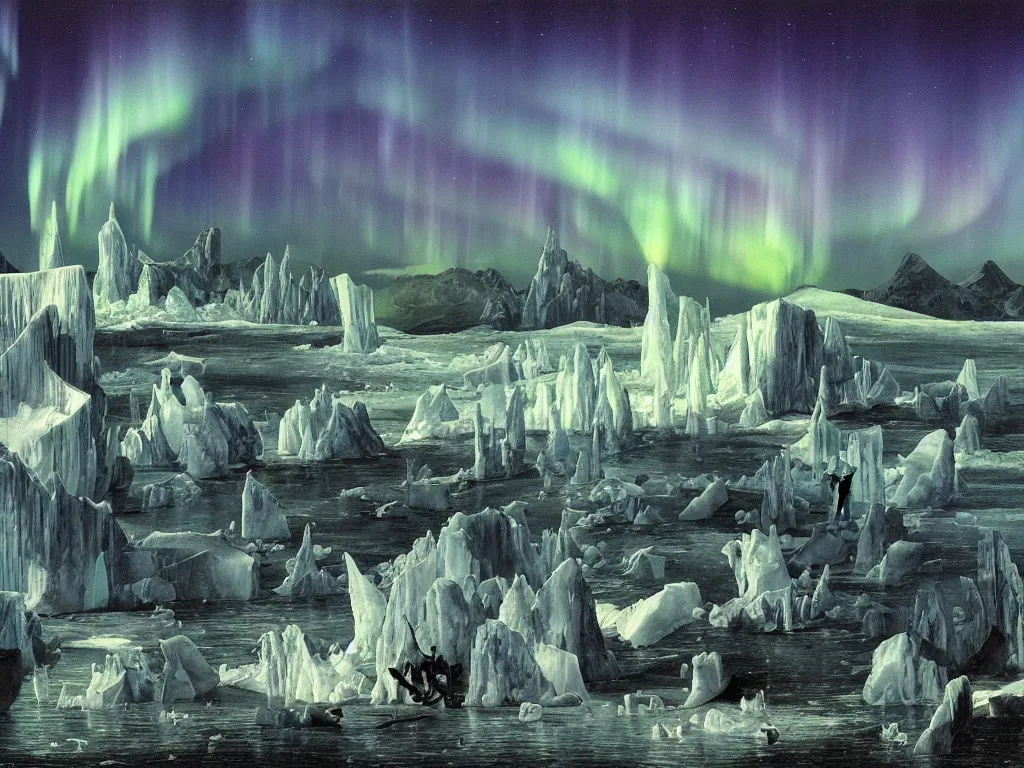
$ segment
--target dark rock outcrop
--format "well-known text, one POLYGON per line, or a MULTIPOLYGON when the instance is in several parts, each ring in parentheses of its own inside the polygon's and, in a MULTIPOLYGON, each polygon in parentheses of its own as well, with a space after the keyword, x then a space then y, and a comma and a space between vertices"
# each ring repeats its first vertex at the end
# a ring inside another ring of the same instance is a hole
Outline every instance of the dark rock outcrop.
POLYGON ((520 328, 526 329, 551 328, 578 321, 587 321, 629 327, 642 324, 647 310, 647 292, 645 287, 635 281, 618 280, 610 283, 595 275, 591 268, 584 269, 578 260, 569 260, 566 251, 560 248, 557 233, 549 228, 537 271, 527 291, 520 328))
POLYGON ((457 332, 485 323, 502 331, 518 327, 521 313, 521 299, 513 287, 497 270, 489 269, 474 272, 463 268, 452 268, 438 274, 401 276, 388 286, 375 292, 375 314, 377 323, 406 332, 420 334, 457 332))
POLYGON ((1006 316, 1003 306, 1008 295, 999 292, 1006 290, 1013 291, 1016 287, 994 263, 986 262, 976 272, 959 284, 954 284, 934 269, 918 254, 907 252, 892 278, 878 287, 863 292, 863 299, 948 320, 999 320, 1006 316))

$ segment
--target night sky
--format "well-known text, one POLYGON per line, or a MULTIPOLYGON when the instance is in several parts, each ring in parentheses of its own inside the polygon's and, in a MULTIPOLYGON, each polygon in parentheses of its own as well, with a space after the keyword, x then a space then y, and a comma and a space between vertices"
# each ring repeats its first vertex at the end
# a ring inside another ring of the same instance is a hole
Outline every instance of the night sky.
POLYGON ((294 259, 338 271, 392 273, 495 266, 522 285, 534 271, 548 225, 558 228, 564 248, 603 275, 642 278, 644 261, 665 267, 678 291, 711 296, 720 308, 813 282, 829 287, 872 286, 890 275, 904 251, 914 249, 955 280, 989 257, 1024 281, 1024 12, 1017 4, 637 3, 354 3, 0 2, 0 250, 23 269, 34 265, 38 233, 55 199, 68 257, 94 267, 97 232, 113 199, 126 237, 155 259, 175 258, 211 223, 223 228, 225 259, 281 253, 288 242, 294 259))

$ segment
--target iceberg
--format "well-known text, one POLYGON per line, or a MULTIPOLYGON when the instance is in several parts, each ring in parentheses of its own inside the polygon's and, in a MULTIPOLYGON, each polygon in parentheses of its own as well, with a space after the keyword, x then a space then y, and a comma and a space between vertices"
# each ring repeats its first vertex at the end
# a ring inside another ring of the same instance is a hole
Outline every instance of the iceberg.
POLYGON ((467 370, 463 375, 465 389, 474 390, 481 386, 496 385, 508 386, 516 380, 516 373, 512 358, 512 352, 509 346, 501 342, 497 342, 486 349, 483 353, 483 361, 481 365, 467 370))
POLYGON ((362 458, 378 455, 385 450, 384 443, 371 424, 365 405, 357 400, 351 408, 342 403, 340 395, 329 395, 324 385, 316 391, 313 399, 308 405, 298 402, 286 411, 279 426, 278 452, 282 454, 293 454, 303 461, 362 458))
POLYGON ((695 583, 689 582, 667 584, 660 592, 643 599, 622 610, 615 625, 621 639, 636 647, 646 647, 654 644, 686 624, 692 623, 694 610, 703 606, 699 589, 695 583))
POLYGON ((971 455, 981 450, 979 432, 979 423, 977 417, 972 414, 966 413, 956 431, 954 443, 954 452, 971 455))
POLYGON ((729 678, 725 675, 720 652, 702 652, 692 658, 692 683, 691 690, 682 707, 691 708, 699 707, 716 698, 724 692, 729 683, 729 678))
POLYGON ((42 229, 39 246, 39 271, 64 267, 65 265, 57 218, 56 202, 52 200, 50 213, 42 229))
POLYGON ((881 426, 876 425, 869 428, 854 431, 849 435, 846 456, 846 460, 854 471, 849 497, 852 504, 864 508, 873 504, 885 504, 885 482, 883 468, 883 434, 881 426))
POLYGON ((401 443, 443 436, 443 424, 457 422, 461 416, 449 397, 445 383, 428 388, 417 400, 413 415, 402 436, 401 443))
MULTIPOLYGON (((648 275, 648 310, 643 326, 641 341, 641 374, 644 380, 665 397, 670 398, 674 395, 677 383, 675 374, 676 366, 673 356, 673 347, 667 307, 670 290, 668 279, 655 264, 649 264, 647 269, 648 275)), ((669 424, 655 423, 654 426, 672 426, 669 424)))
POLYGON ((972 687, 967 677, 961 676, 947 683, 943 693, 942 699, 932 717, 928 727, 919 738, 914 749, 914 756, 925 756, 949 754, 957 740, 970 732, 973 713, 973 696, 972 687))
POLYGON ((93 610, 118 602, 122 588, 129 582, 126 554, 131 548, 108 503, 95 504, 87 498, 68 495, 59 480, 55 480, 52 491, 42 485, 37 477, 15 453, 6 452, 0 446, 0 519, 5 527, 0 542, 0 589, 26 593, 28 608, 45 613, 66 613, 93 610))
POLYGON ((820 372, 823 360, 823 339, 813 311, 803 309, 784 300, 779 299, 753 306, 745 315, 746 345, 734 343, 725 367, 730 373, 723 383, 720 379, 717 393, 719 402, 743 396, 760 388, 769 415, 776 416, 791 412, 811 412, 817 398, 820 372), (744 384, 737 376, 744 371, 749 371, 749 378, 744 384), (746 367, 739 358, 744 351, 749 355, 746 367))
POLYGON ((134 291, 137 283, 140 266, 138 261, 129 251, 123 234, 116 218, 113 203, 111 203, 108 220, 101 229, 98 236, 99 254, 99 262, 92 290, 97 305, 113 303, 126 300, 134 291))
POLYGON ((178 635, 165 640, 160 640, 160 647, 165 659, 163 670, 155 695, 156 700, 165 707, 177 701, 191 701, 205 696, 220 684, 219 674, 207 662, 193 642, 186 635, 178 635))
POLYGON ((241 534, 243 538, 270 540, 290 538, 287 520, 277 499, 265 486, 254 478, 251 471, 247 471, 242 497, 241 534))
POLYGON ((472 650, 469 679, 466 702, 468 706, 487 707, 519 706, 524 703, 537 703, 553 694, 553 687, 543 675, 525 638, 498 620, 486 619, 476 632, 472 650))
POLYGON ((370 353, 375 351, 380 345, 374 313, 373 292, 368 286, 355 284, 347 273, 331 278, 331 286, 336 297, 340 311, 344 333, 343 342, 343 351, 350 353, 370 353))
POLYGON ((302 542, 295 558, 286 564, 288 574, 281 585, 273 590, 278 595, 290 597, 313 597, 341 592, 344 579, 334 577, 324 570, 317 568, 311 534, 311 524, 307 524, 304 529, 302 542))
POLYGON ((177 533, 154 532, 145 537, 138 546, 140 550, 152 552, 158 568, 156 574, 173 586, 179 600, 232 600, 247 601, 255 598, 259 591, 259 573, 257 561, 244 551, 228 542, 223 533, 201 534, 189 532, 177 533))
POLYGON ((945 507, 953 497, 956 484, 956 472, 953 445, 945 429, 938 429, 924 437, 903 463, 903 476, 893 494, 891 501, 894 505, 903 508, 945 507))
POLYGON ((358 664, 372 663, 376 653, 376 642, 382 631, 387 607, 387 602, 384 596, 358 569, 354 561, 349 554, 345 553, 345 559, 349 594, 354 623, 355 636, 347 652, 355 654, 358 664))
POLYGON ((864 687, 863 698, 867 703, 878 706, 893 704, 913 704, 929 701, 938 702, 942 696, 942 690, 946 683, 946 670, 929 659, 922 657, 920 640, 904 631, 883 641, 873 652, 871 671, 864 687))
POLYGON ((981 597, 987 624, 999 630, 1006 641, 1005 665, 1008 670, 1018 671, 1024 668, 1024 591, 1024 582, 1021 578, 1016 564, 1012 561, 1010 551, 999 532, 991 530, 985 530, 978 544, 978 563, 977 586, 981 597))

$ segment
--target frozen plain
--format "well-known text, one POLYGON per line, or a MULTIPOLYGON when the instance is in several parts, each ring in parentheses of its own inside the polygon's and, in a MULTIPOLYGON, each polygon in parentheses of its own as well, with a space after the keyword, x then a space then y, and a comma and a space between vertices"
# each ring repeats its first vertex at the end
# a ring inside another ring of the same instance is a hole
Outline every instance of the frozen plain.
MULTIPOLYGON (((427 719, 377 730, 376 725, 395 714, 396 707, 346 706, 342 729, 269 730, 251 724, 263 696, 221 686, 209 701, 174 705, 187 719, 160 721, 155 707, 134 706, 122 711, 56 711, 23 693, 7 718, 0 720, 0 753, 15 764, 74 761, 207 760, 212 764, 350 762, 358 764, 750 764, 881 764, 911 761, 911 749, 890 746, 878 736, 882 725, 895 721, 914 741, 929 721, 934 705, 875 708, 860 697, 877 641, 864 640, 857 623, 833 622, 789 634, 753 634, 690 624, 645 650, 609 642, 624 671, 620 679, 592 686, 590 707, 546 710, 540 723, 520 723, 515 710, 433 711, 427 719), (616 716, 623 694, 644 690, 678 706, 686 697, 678 666, 701 651, 718 651, 748 697, 761 688, 780 738, 773 746, 750 734, 722 735, 687 728, 683 739, 651 740, 652 718, 616 716)), ((62 683, 81 693, 105 652, 102 645, 131 644, 153 651, 160 635, 187 633, 213 666, 246 664, 264 631, 293 622, 311 635, 334 641, 352 637, 352 619, 346 594, 303 600, 282 599, 268 589, 280 583, 306 522, 315 522, 314 541, 333 550, 320 564, 337 575, 344 571, 342 552, 349 552, 363 570, 408 550, 413 540, 457 510, 470 513, 519 499, 529 502, 527 517, 534 535, 558 525, 564 499, 555 493, 539 501, 537 475, 482 483, 454 496, 449 512, 410 511, 377 518, 375 508, 398 497, 407 457, 425 460, 440 475, 473 463, 472 436, 395 446, 425 387, 446 382, 455 405, 464 412, 473 398, 460 390, 463 372, 495 340, 515 346, 525 337, 543 337, 554 359, 580 341, 594 354, 604 345, 619 372, 640 368, 640 329, 613 329, 579 323, 549 331, 510 334, 476 330, 449 336, 408 336, 381 329, 382 348, 368 357, 335 350, 341 335, 329 329, 219 324, 97 332, 111 422, 129 421, 131 389, 145 397, 160 371, 148 363, 173 352, 207 359, 199 381, 220 400, 242 402, 258 421, 267 413, 280 413, 324 382, 363 401, 390 450, 384 458, 309 465, 268 452, 254 475, 276 495, 289 515, 292 543, 262 567, 260 599, 246 603, 174 604, 174 629, 166 612, 100 613, 44 620, 45 628, 63 637, 65 654, 50 676, 53 697, 62 683), (363 486, 368 501, 339 494, 363 486)), ((1024 448, 1020 359, 1024 337, 1017 324, 950 323, 922 318, 871 315, 876 306, 824 292, 801 291, 791 301, 840 321, 853 352, 886 364, 902 385, 955 379, 966 357, 975 358, 982 388, 1004 373, 1010 378, 1011 411, 999 428, 985 435, 982 447, 1000 453, 1024 448)), ((719 604, 735 596, 734 576, 720 549, 739 533, 731 512, 758 506, 760 494, 734 494, 726 508, 706 523, 669 522, 650 529, 620 526, 586 533, 587 543, 604 543, 606 564, 589 579, 597 601, 623 605, 656 592, 664 582, 695 581, 704 599, 719 604), (663 581, 622 574, 622 556, 650 545, 668 560, 663 581)), ((843 575, 833 579, 833 590, 854 597, 864 591, 886 605, 912 604, 920 583, 970 574, 976 563, 977 524, 1000 529, 1016 561, 1024 554, 1024 466, 1011 458, 960 468, 968 487, 952 505, 961 519, 911 528, 911 538, 926 543, 927 560, 942 559, 942 573, 920 573, 894 590, 843 575)), ((806 429, 806 416, 751 436, 724 435, 702 438, 699 453, 687 438, 646 433, 642 444, 604 463, 606 474, 619 476, 716 473, 732 479, 750 474, 806 429)), ((140 512, 139 487, 168 475, 140 470, 130 494, 114 497, 114 508, 125 531, 140 538, 154 530, 213 531, 239 519, 244 470, 229 478, 202 481, 203 494, 189 507, 140 512)), ((885 465, 910 451, 935 425, 915 421, 911 410, 886 407, 833 419, 844 430, 882 423, 885 433, 885 465)), ((956 755, 957 764, 989 765, 1014 759, 1021 747, 1019 720, 975 720, 975 741, 956 755)), ((711 331, 725 345, 735 332, 728 317, 711 331)), ((644 386, 627 373, 623 383, 639 396, 644 386)), ((418 708, 400 708, 404 715, 423 714, 418 708)), ((268 448, 277 444, 274 433, 264 436, 268 448)))

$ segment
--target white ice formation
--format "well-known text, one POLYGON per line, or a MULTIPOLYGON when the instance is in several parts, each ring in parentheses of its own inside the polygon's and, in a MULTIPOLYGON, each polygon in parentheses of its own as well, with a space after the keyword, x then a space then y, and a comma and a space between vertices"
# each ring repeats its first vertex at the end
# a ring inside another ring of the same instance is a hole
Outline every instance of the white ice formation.
POLYGON ((261 483, 254 478, 251 471, 246 474, 242 497, 241 534, 243 538, 269 540, 287 540, 290 535, 285 515, 277 498, 261 483))
POLYGON ((953 497, 956 486, 956 470, 953 444, 945 429, 939 429, 923 437, 911 454, 902 461, 902 478, 892 494, 890 502, 899 508, 945 507, 953 497))
POLYGON ((401 442, 408 442, 444 436, 446 426, 459 421, 460 415, 450 398, 445 384, 430 387, 417 399, 413 415, 403 434, 401 442))
POLYGON ((296 455, 301 461, 319 461, 346 458, 363 458, 380 454, 384 449, 384 443, 371 424, 365 405, 357 400, 352 407, 345 405, 338 394, 332 395, 327 391, 326 385, 322 385, 308 404, 298 401, 286 411, 279 425, 278 452, 283 455, 296 455))
POLYGON ((290 597, 312 597, 342 592, 345 577, 336 577, 317 566, 314 554, 311 531, 311 525, 307 524, 304 529, 302 542, 296 556, 286 564, 287 575, 281 585, 273 590, 280 595, 290 597))
POLYGON ((372 289, 365 285, 356 285, 347 273, 331 278, 331 284, 340 309, 344 334, 343 343, 343 351, 350 353, 370 353, 375 351, 380 343, 375 319, 372 289))

